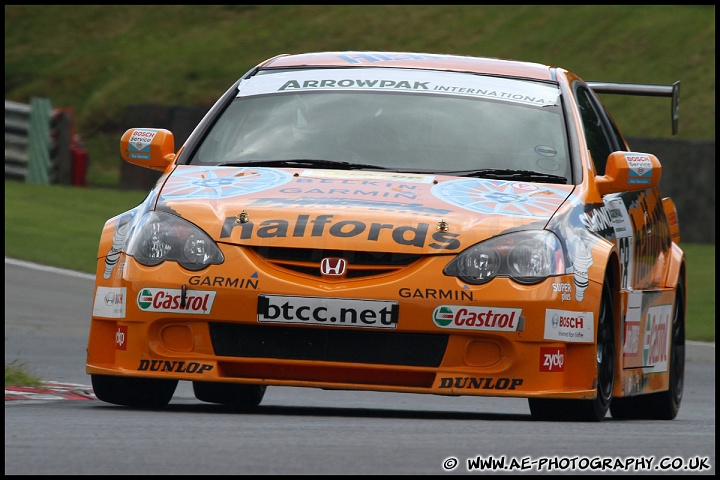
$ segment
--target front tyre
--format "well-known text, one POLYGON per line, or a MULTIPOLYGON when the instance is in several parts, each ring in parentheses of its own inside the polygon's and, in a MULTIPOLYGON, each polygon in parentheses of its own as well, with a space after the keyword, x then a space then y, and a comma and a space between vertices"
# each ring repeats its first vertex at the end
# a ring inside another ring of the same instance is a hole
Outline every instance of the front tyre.
POLYGON ((204 402, 221 404, 238 408, 252 408, 258 406, 261 402, 264 396, 266 389, 265 385, 240 384, 216 382, 194 381, 193 386, 194 393, 197 399, 204 402))
POLYGON ((598 317, 597 348, 597 396, 591 400, 580 400, 528 398, 532 418, 538 420, 599 422, 605 417, 610 407, 614 385, 616 352, 615 342, 613 298, 609 279, 605 280, 598 317))
POLYGON ((118 405, 140 408, 161 408, 166 406, 170 401, 178 384, 178 380, 171 380, 147 378, 138 378, 102 375, 90 375, 95 396, 102 401, 118 405))

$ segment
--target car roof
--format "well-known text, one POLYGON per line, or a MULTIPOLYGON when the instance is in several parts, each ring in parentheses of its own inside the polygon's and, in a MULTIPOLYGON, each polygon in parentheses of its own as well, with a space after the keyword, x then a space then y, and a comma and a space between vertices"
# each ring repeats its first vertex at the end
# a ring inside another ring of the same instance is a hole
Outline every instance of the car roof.
POLYGON ((433 70, 467 72, 494 75, 503 75, 544 80, 554 80, 554 69, 549 66, 536 63, 497 58, 423 53, 379 51, 330 51, 298 54, 287 54, 279 55, 268 60, 258 66, 263 69, 275 68, 314 67, 368 67, 425 69, 433 70))

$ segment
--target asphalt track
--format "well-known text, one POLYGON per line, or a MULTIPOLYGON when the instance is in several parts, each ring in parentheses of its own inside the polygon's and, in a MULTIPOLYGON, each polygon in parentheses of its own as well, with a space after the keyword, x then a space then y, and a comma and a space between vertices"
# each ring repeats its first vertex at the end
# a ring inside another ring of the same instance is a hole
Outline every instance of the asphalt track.
MULTIPOLYGON (((31 318, 21 313, 8 319, 8 302, 17 300, 21 303, 37 303, 38 293, 27 289, 16 291, 8 291, 12 284, 13 268, 22 269, 33 272, 38 281, 53 282, 58 285, 70 285, 65 279, 69 277, 88 281, 72 287, 59 287, 55 290, 50 286, 48 292, 65 290, 69 297, 76 297, 78 302, 85 302, 91 307, 93 275, 61 269, 13 259, 5 258, 6 337, 5 342, 5 364, 21 359, 22 363, 30 363, 33 368, 41 377, 51 382, 38 390, 47 394, 54 389, 64 392, 70 390, 92 392, 91 386, 86 385, 89 378, 82 369, 77 368, 65 370, 61 373, 57 367, 65 363, 55 350, 52 339, 44 339, 46 335, 76 336, 85 340, 87 333, 87 319, 83 318, 75 319, 69 312, 66 316, 59 299, 43 297, 41 292, 39 296, 48 302, 47 318, 31 318), (46 363, 34 364, 33 359, 27 357, 25 350, 33 348, 20 342, 8 342, 8 332, 16 330, 37 335, 36 348, 49 356, 46 363), (53 321, 56 317, 65 318, 63 322, 53 321), (51 383, 56 381, 60 386, 51 383)), ((715 343, 688 341, 686 345, 686 361, 715 363, 715 343)), ((10 393, 10 399, 22 397, 21 392, 10 393)), ((6 388, 6 401, 8 396, 6 388)))
MULTIPOLYGON (((475 457, 539 461, 585 459, 636 461, 654 459, 654 468, 570 471, 561 467, 539 473, 592 473, 715 474, 715 345, 688 342, 685 395, 678 418, 672 421, 618 421, 609 417, 599 424, 574 424, 532 421, 525 399, 450 397, 372 392, 349 392, 294 388, 269 388, 261 406, 251 412, 232 412, 218 405, 205 404, 195 399, 189 382, 182 382, 167 409, 161 411, 133 410, 106 404, 94 398, 83 365, 93 287, 93 276, 6 260, 5 364, 19 360, 47 382, 40 390, 6 389, 5 430, 5 475, 116 474, 248 475, 255 474, 434 474, 491 473, 469 467, 475 457), (663 469, 657 462, 667 459, 685 463, 682 470, 663 469), (701 460, 706 468, 693 468, 692 460, 701 460)), ((535 473, 520 469, 498 473, 535 473)))

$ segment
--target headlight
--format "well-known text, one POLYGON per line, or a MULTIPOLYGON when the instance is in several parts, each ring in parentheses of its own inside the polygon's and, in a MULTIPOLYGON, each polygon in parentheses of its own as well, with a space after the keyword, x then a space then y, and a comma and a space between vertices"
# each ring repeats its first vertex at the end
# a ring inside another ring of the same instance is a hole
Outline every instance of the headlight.
POLYGON ((457 277, 469 284, 483 284, 498 276, 509 277, 520 283, 529 284, 537 283, 550 276, 565 274, 565 256, 561 243, 552 232, 542 230, 520 232, 499 236, 472 246, 461 253, 445 267, 443 274, 457 277))
POLYGON ((135 228, 127 249, 127 254, 134 257, 140 264, 147 266, 154 266, 166 261, 175 261, 188 270, 195 271, 203 269, 212 264, 221 264, 224 260, 224 256, 213 240, 204 232, 196 226, 179 217, 161 212, 154 211, 146 213, 135 228))

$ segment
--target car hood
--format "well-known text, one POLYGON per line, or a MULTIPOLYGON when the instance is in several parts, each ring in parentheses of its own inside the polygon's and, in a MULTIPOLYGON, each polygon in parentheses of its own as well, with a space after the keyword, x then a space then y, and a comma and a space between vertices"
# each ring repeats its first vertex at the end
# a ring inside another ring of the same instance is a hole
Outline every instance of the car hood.
POLYGON ((156 209, 178 215, 200 227, 217 242, 241 245, 415 253, 455 253, 485 239, 509 231, 544 227, 548 220, 572 191, 573 186, 393 172, 254 167, 214 167, 178 166, 158 185, 156 209))

